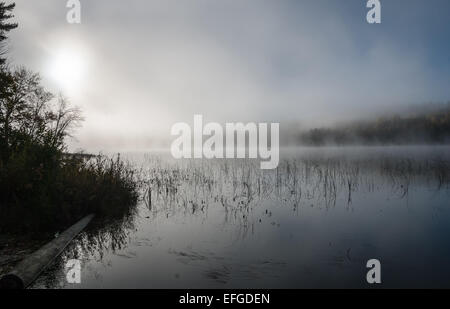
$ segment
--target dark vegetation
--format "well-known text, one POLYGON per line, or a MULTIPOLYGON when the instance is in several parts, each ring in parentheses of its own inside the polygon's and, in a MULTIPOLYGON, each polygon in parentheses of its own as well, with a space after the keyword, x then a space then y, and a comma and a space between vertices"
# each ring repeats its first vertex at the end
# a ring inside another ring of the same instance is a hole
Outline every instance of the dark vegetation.
POLYGON ((319 146, 328 144, 337 145, 365 144, 370 145, 382 145, 423 144, 446 144, 450 142, 450 101, 449 103, 436 105, 428 110, 426 108, 420 109, 415 112, 403 115, 399 114, 392 116, 385 116, 373 121, 360 121, 349 124, 337 126, 333 128, 315 128, 301 134, 298 139, 299 144, 319 146))
POLYGON ((23 68, 10 68, 5 57, 7 33, 18 25, 9 22, 14 5, 0 2, 0 184, 0 233, 54 232, 69 226, 87 214, 96 213, 97 218, 106 218, 119 217, 132 211, 138 196, 134 170, 117 157, 113 159, 99 156, 93 158, 85 155, 68 155, 65 141, 83 119, 79 109, 71 106, 62 95, 56 96, 45 90, 41 84, 40 75, 23 68))

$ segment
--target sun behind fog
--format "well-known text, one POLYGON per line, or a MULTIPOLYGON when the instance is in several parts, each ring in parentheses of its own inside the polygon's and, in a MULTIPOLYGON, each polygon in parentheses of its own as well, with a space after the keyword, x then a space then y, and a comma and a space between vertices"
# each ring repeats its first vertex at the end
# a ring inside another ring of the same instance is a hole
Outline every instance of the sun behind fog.
POLYGON ((85 57, 81 52, 71 49, 62 49, 54 54, 50 62, 50 66, 49 70, 50 76, 54 82, 58 84, 62 89, 63 91, 72 93, 80 90, 81 85, 85 76, 87 64, 85 57))

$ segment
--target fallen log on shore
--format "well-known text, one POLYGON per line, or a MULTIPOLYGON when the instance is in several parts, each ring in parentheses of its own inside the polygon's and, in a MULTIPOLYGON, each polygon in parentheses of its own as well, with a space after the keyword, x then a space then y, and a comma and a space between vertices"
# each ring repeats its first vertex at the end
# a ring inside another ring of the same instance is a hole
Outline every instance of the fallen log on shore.
POLYGON ((67 246, 89 223, 93 218, 95 214, 90 214, 73 225, 53 240, 21 261, 11 272, 0 279, 0 289, 22 289, 26 288, 37 279, 37 278, 54 260, 57 257, 62 253, 67 246))

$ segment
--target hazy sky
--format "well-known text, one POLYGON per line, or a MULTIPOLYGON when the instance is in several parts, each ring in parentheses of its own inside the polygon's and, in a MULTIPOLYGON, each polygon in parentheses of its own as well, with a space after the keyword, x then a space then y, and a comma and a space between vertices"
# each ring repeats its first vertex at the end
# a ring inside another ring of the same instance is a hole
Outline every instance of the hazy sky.
POLYGON ((170 140, 170 127, 177 121, 191 122, 195 113, 203 114, 206 121, 228 122, 247 121, 280 122, 280 128, 296 120, 305 125, 328 123, 335 120, 354 118, 389 106, 434 101, 448 101, 450 97, 450 0, 382 0, 382 25, 371 25, 366 22, 366 0, 291 1, 271 0, 221 0, 158 0, 88 0, 82 1, 82 22, 79 26, 66 23, 66 0, 16 0, 16 18, 20 27, 11 35, 10 53, 12 64, 22 64, 42 73, 47 86, 54 91, 63 90, 75 105, 82 107, 86 121, 77 134, 78 142, 73 145, 91 150, 146 148, 157 139, 170 140))

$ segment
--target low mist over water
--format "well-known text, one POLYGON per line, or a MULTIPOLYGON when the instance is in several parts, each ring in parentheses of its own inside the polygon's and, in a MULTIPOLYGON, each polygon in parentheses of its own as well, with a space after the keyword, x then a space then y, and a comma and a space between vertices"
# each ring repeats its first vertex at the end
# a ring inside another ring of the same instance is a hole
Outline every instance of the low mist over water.
POLYGON ((129 154, 127 158, 142 168, 143 196, 137 213, 126 221, 111 222, 109 226, 87 231, 33 287, 94 288, 122 287, 174 288, 216 288, 363 287, 367 285, 365 263, 374 257, 382 262, 384 283, 387 287, 424 286, 442 287, 449 284, 450 268, 446 262, 450 256, 450 242, 447 236, 450 231, 450 211, 448 203, 450 192, 450 147, 345 147, 285 149, 278 169, 271 171, 260 170, 258 162, 249 160, 187 160, 175 161, 163 153, 129 154), (80 257, 83 263, 83 284, 75 286, 65 283, 64 260, 80 257))

